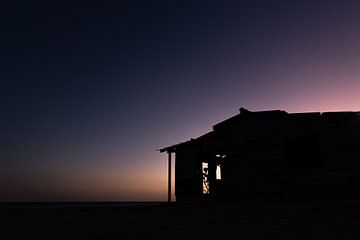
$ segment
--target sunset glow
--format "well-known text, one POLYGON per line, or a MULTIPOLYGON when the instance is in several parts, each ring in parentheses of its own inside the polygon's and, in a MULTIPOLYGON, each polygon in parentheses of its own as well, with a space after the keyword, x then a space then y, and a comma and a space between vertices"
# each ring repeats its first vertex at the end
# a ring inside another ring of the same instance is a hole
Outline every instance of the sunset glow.
POLYGON ((2 162, 0 172, 0 201, 166 201, 167 191, 167 156, 156 149, 197 137, 211 130, 213 125, 237 114, 240 106, 255 111, 278 109, 293 112, 360 111, 360 33, 358 27, 360 23, 360 6, 341 3, 335 4, 306 1, 271 4, 267 1, 230 2, 220 6, 210 3, 171 1, 163 4, 150 3, 142 4, 135 3, 112 6, 99 5, 79 6, 56 6, 49 3, 41 6, 31 3, 10 7, 4 21, 11 23, 3 27, 3 50, 1 58, 4 68, 1 72, 2 116, 0 130, 0 158, 2 162))

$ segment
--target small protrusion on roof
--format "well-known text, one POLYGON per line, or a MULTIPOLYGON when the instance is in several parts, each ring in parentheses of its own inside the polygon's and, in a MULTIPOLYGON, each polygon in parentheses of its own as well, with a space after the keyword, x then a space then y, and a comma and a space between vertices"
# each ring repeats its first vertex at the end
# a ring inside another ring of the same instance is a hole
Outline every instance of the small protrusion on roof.
POLYGON ((251 112, 247 109, 242 107, 239 109, 240 113, 241 114, 251 112))

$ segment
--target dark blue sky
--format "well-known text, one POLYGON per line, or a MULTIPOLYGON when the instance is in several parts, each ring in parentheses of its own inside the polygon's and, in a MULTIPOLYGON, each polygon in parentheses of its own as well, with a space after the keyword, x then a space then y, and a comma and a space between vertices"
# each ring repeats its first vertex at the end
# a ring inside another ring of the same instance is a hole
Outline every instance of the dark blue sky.
POLYGON ((154 150, 208 132, 214 124, 236 114, 241 106, 254 110, 281 109, 291 112, 310 111, 359 110, 360 19, 360 5, 344 1, 131 1, 79 3, 16 1, 1 8, 1 20, 0 125, 0 200, 160 200, 166 197, 166 159, 154 150))

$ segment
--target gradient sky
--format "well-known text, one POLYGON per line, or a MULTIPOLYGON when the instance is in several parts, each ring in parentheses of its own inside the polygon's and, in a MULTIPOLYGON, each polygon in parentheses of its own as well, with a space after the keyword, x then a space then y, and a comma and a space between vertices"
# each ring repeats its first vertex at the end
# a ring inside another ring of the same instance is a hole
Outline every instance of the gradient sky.
POLYGON ((160 154, 154 150, 206 133, 215 124, 238 113, 240 107, 256 110, 282 109, 291 112, 317 111, 360 110, 360 5, 344 1, 256 1, 120 1, 116 4, 101 2, 83 4, 49 1, 42 3, 31 1, 15 1, 1 8, 0 70, 0 201, 127 201, 166 200, 166 154, 160 154))

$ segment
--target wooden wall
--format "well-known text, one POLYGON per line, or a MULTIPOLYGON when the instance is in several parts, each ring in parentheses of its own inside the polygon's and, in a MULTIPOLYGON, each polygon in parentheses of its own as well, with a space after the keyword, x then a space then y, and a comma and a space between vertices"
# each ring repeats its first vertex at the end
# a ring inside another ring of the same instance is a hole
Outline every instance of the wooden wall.
POLYGON ((183 148, 179 148, 176 152, 175 159, 175 194, 178 202, 198 201, 201 200, 202 194, 202 173, 200 157, 200 153, 197 147, 191 146, 189 145, 183 148))
POLYGON ((268 199, 284 196, 292 198, 323 197, 328 198, 349 195, 360 195, 360 119, 357 113, 328 113, 322 114, 316 113, 308 114, 290 114, 283 117, 257 118, 248 118, 235 126, 221 128, 216 130, 213 137, 177 150, 176 155, 176 196, 181 202, 182 196, 194 195, 198 198, 202 188, 201 166, 204 156, 214 155, 220 153, 227 156, 223 159, 221 184, 223 190, 219 199, 234 201, 251 200, 257 197, 268 199))

